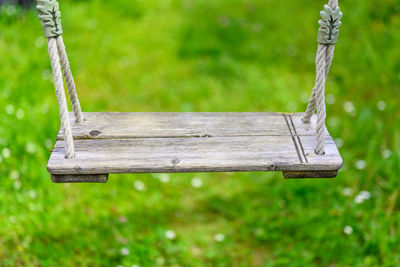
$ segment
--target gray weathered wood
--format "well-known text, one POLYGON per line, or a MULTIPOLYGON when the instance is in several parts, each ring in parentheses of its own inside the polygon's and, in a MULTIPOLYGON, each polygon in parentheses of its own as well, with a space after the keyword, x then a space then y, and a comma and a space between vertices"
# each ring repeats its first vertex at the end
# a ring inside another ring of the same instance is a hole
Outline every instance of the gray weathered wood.
MULTIPOLYGON (((80 124, 76 122, 72 113, 69 114, 74 139, 92 139, 154 137, 196 137, 209 136, 213 137, 236 136, 256 136, 275 135, 279 136, 286 135, 290 135, 282 113, 254 112, 221 112, 209 113, 205 112, 193 113, 179 113, 167 112, 153 113, 135 112, 131 113, 105 112, 94 112, 92 113, 83 113, 85 122, 80 124)), ((301 121, 301 114, 293 114, 292 117, 299 135, 304 135, 315 136, 315 118, 311 122, 306 124, 301 121)), ((64 139, 61 129, 57 134, 57 139, 64 139)))
POLYGON ((326 155, 320 156, 315 154, 315 116, 310 123, 305 124, 301 120, 302 114, 260 113, 84 113, 85 123, 76 124, 70 114, 76 154, 75 159, 65 159, 64 141, 60 132, 48 164, 48 170, 54 175, 81 175, 111 173, 191 172, 250 171, 275 171, 292 172, 336 171, 342 167, 342 160, 333 140, 328 134, 326 138, 326 155))

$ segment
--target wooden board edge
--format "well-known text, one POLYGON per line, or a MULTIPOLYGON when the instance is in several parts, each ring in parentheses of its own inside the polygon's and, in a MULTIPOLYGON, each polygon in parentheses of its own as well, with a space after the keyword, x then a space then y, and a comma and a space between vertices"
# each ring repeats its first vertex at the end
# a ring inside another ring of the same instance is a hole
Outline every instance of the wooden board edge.
POLYGON ((338 172, 338 170, 330 170, 326 171, 284 171, 282 172, 285 179, 296 179, 315 178, 334 178, 337 176, 338 172))
POLYGON ((65 175, 51 174, 51 180, 55 183, 106 183, 108 180, 108 174, 89 174, 91 175, 77 174, 73 175, 69 174, 65 175))

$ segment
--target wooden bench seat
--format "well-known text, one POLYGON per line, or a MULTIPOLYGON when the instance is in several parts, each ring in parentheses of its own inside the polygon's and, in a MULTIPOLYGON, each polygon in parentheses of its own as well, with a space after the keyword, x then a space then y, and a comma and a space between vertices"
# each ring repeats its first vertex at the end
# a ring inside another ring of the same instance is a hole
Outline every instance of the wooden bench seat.
POLYGON ((325 155, 319 156, 314 153, 315 141, 315 115, 308 124, 301 122, 302 113, 291 114, 259 112, 190 113, 83 113, 85 123, 76 124, 70 112, 72 133, 74 137, 75 159, 65 159, 64 142, 62 132, 58 133, 56 142, 47 166, 54 182, 106 182, 109 173, 212 172, 265 171, 282 171, 286 178, 334 178, 342 165, 342 159, 332 138, 328 133, 326 138, 325 155))

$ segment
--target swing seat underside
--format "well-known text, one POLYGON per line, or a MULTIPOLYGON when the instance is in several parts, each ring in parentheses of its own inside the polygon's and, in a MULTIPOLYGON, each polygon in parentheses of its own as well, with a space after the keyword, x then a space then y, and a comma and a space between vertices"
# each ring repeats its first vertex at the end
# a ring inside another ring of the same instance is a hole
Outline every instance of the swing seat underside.
POLYGON ((282 171, 285 178, 335 178, 343 162, 333 139, 327 131, 325 145, 325 155, 314 154, 315 142, 315 129, 316 115, 313 116, 310 123, 305 123, 301 120, 303 113, 288 114, 284 113, 253 112, 195 113, 111 113, 83 113, 85 121, 79 124, 74 121, 74 116, 70 112, 71 126, 74 139, 75 159, 66 159, 62 130, 58 133, 56 143, 49 160, 47 167, 54 182, 106 182, 110 173, 169 173, 192 172, 227 172, 250 171, 282 171))

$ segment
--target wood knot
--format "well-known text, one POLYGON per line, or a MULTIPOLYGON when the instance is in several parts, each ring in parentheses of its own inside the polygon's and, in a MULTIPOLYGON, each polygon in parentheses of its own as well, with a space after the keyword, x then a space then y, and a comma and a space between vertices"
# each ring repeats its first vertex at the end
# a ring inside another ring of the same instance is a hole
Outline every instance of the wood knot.
POLYGON ((176 158, 176 159, 171 160, 171 162, 175 167, 180 161, 180 160, 176 158))
POLYGON ((95 137, 99 135, 101 132, 98 130, 91 130, 93 131, 89 131, 91 132, 89 133, 91 137, 95 137))

